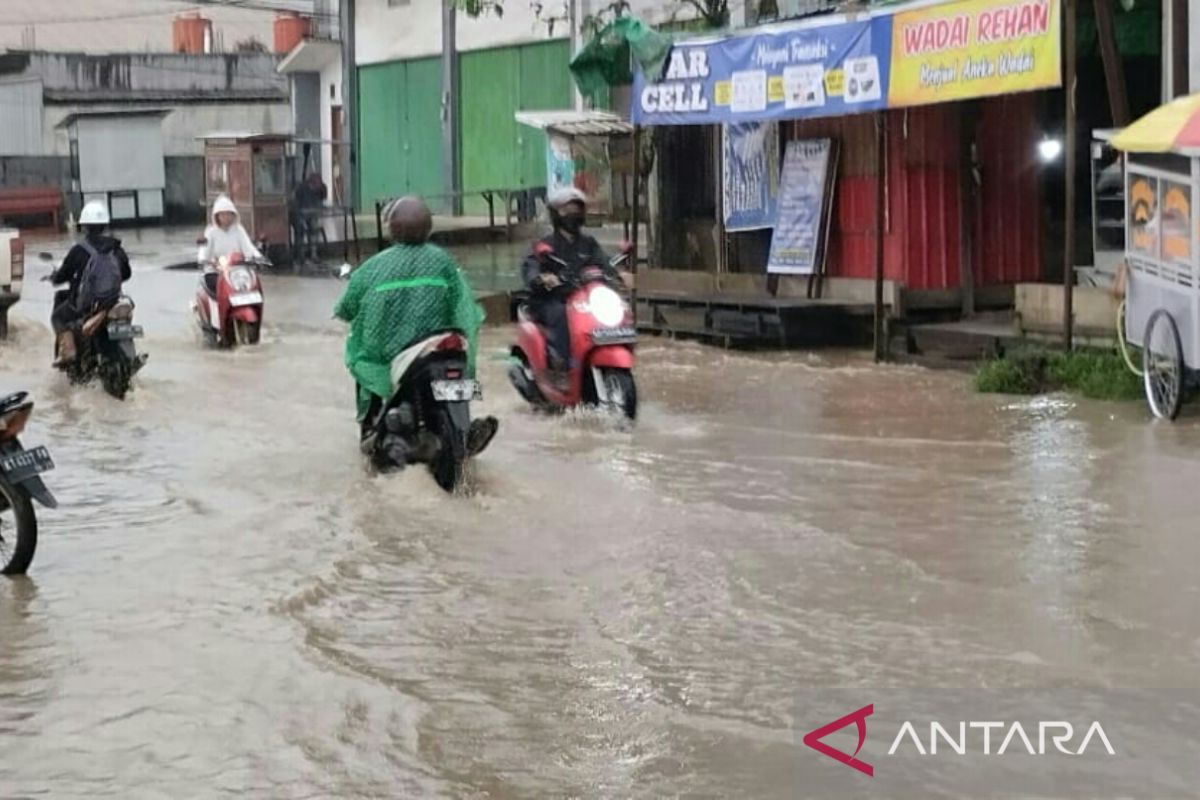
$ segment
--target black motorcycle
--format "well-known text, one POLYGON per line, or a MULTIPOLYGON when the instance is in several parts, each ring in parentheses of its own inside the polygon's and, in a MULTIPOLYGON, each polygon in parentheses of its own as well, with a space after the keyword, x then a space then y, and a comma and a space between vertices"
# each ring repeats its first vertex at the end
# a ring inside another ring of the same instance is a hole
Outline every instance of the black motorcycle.
POLYGON ((427 463, 439 487, 453 493, 462 486, 466 460, 481 452, 495 435, 499 423, 492 416, 471 421, 469 403, 482 397, 477 381, 467 378, 467 338, 458 331, 443 331, 424 338, 407 348, 393 360, 391 368, 393 394, 386 403, 376 402, 363 425, 361 448, 374 468, 382 472, 395 471, 413 463, 427 463))
MULTIPOLYGON (((144 336, 143 327, 133 324, 134 303, 130 297, 123 295, 111 308, 99 310, 85 318, 74 330, 76 341, 76 359, 61 366, 74 384, 86 384, 99 377, 106 392, 122 401, 130 389, 133 377, 147 361, 148 355, 138 353, 134 341, 144 336)), ((68 290, 61 290, 55 293, 55 307, 70 297, 68 290)), ((55 359, 58 355, 57 340, 55 346, 55 359)))
POLYGON ((57 508, 57 501, 40 478, 40 474, 55 468, 47 448, 41 446, 25 451, 18 438, 32 414, 33 404, 26 392, 18 392, 0 399, 0 575, 24 574, 33 559, 37 541, 37 522, 31 499, 48 508, 57 508))

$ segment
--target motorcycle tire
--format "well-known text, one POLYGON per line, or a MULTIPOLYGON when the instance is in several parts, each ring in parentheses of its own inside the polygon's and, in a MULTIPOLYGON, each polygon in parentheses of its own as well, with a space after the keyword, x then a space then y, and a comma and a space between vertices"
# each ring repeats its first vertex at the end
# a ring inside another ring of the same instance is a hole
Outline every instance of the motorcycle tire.
POLYGON ((239 320, 234 320, 234 337, 239 345, 257 345, 260 339, 260 332, 261 328, 260 323, 252 323, 239 320))
POLYGON ((31 563, 36 549, 37 539, 37 520, 28 494, 22 489, 10 483, 0 475, 0 507, 10 510, 16 521, 15 536, 3 524, 3 519, 0 519, 0 575, 20 575, 27 571, 31 563))
POLYGON ((129 390, 132 376, 132 368, 122 360, 113 360, 104 365, 101 370, 101 378, 104 390, 116 399, 123 400, 129 390))
POLYGON ((434 410, 434 419, 440 444, 438 452, 430 467, 436 482, 445 491, 452 493, 458 489, 463 480, 466 457, 466 437, 467 431, 458 429, 455 425, 448 411, 442 408, 434 410))
MULTIPOLYGON (((631 372, 625 369, 607 368, 601 368, 601 379, 605 382, 606 396, 617 395, 619 399, 613 404, 624 417, 631 421, 636 420, 638 409, 638 401, 635 381, 631 372)), ((600 394, 589 371, 589 387, 587 396, 590 402, 598 403, 600 394)))

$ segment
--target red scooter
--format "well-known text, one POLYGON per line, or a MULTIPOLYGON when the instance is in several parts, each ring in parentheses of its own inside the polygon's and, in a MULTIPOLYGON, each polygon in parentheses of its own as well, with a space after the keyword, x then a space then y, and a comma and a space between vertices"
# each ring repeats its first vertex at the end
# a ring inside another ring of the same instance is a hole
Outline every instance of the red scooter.
MULTIPOLYGON (((519 310, 517 340, 511 351, 514 361, 509 370, 509 378, 519 393, 534 406, 547 410, 562 410, 583 404, 613 410, 632 420, 637 415, 637 394, 633 373, 636 332, 630 307, 599 267, 586 267, 576 276, 564 274, 572 365, 564 385, 556 383, 548 370, 545 334, 523 305, 519 310)), ((533 251, 539 259, 551 260, 565 267, 565 262, 555 256, 549 245, 541 242, 533 251)), ((610 266, 617 269, 629 259, 630 247, 623 244, 620 254, 612 259, 610 266)))
POLYGON ((263 296, 261 283, 256 267, 270 265, 265 261, 246 261, 240 253, 220 257, 214 268, 206 269, 202 275, 192 306, 198 325, 208 344, 220 347, 257 344, 260 339, 263 310, 263 296))

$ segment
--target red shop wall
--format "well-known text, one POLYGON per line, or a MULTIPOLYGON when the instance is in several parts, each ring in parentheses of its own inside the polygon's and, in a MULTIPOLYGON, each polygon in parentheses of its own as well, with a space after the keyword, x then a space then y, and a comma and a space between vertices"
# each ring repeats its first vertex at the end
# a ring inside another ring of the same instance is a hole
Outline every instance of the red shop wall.
MULTIPOLYGON (((884 248, 886 278, 900 281, 912 289, 952 289, 960 284, 959 104, 947 104, 889 112, 887 212, 884 248)), ((1035 140, 1034 98, 1023 94, 982 102, 977 150, 983 182, 979 196, 974 239, 974 265, 977 286, 1034 279, 1040 275, 1040 247, 1038 173, 1032 157, 1035 140)), ((875 178, 875 115, 866 114, 839 118, 793 122, 786 131, 787 138, 835 137, 841 144, 828 265, 829 275, 869 279, 874 277, 876 183, 875 178)))

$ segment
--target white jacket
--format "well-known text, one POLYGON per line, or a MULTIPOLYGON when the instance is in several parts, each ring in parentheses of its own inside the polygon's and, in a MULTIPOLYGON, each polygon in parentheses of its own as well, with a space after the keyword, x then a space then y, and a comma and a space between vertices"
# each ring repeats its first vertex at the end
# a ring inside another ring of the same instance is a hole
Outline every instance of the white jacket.
POLYGON ((256 247, 240 222, 240 216, 233 202, 226 195, 220 195, 214 203, 211 216, 211 223, 205 232, 205 243, 201 248, 199 256, 200 263, 207 264, 214 262, 223 256, 240 253, 247 259, 261 258, 262 254, 256 247), (221 212, 233 212, 236 221, 224 230, 217 224, 216 215, 221 212))

